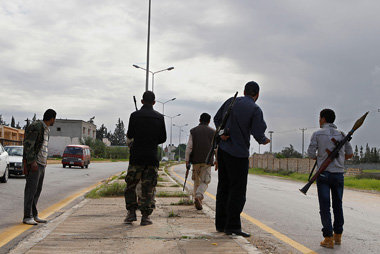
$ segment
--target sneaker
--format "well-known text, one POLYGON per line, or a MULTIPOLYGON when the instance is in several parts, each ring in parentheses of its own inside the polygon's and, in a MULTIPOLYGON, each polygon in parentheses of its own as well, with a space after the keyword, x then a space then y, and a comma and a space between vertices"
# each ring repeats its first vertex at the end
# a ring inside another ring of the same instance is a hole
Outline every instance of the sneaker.
POLYGON ((153 223, 149 217, 150 216, 143 215, 141 221, 140 225, 143 226, 149 225, 153 224, 153 223))
POLYGON ((47 220, 42 219, 37 216, 35 217, 34 218, 35 222, 40 223, 47 223, 47 220))
POLYGON ((131 224, 133 221, 137 221, 136 213, 135 210, 128 210, 128 212, 127 216, 124 221, 127 224, 131 224))
POLYGON ((202 210, 203 209, 202 204, 202 202, 200 198, 199 197, 195 197, 195 199, 194 203, 197 210, 202 210))
POLYGON ((331 237, 325 237, 323 241, 320 244, 320 246, 327 248, 331 248, 332 250, 334 247, 334 243, 332 235, 331 237))
POLYGON ((32 218, 25 218, 24 220, 23 218, 23 223, 29 225, 37 225, 38 223, 32 218))
POLYGON ((334 233, 333 237, 334 239, 334 243, 337 245, 341 245, 341 242, 342 234, 338 234, 334 233))

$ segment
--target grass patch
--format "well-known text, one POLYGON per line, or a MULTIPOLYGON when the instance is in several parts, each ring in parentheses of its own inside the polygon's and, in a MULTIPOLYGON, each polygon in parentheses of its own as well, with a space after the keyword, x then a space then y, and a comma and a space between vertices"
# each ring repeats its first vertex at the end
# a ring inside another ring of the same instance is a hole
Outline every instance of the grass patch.
POLYGON ((158 197, 189 197, 189 195, 185 193, 179 191, 175 192, 171 192, 164 191, 160 192, 159 192, 155 195, 158 197))
MULTIPOLYGON (((367 190, 371 190, 380 191, 380 179, 376 179, 370 176, 363 175, 356 176, 346 176, 344 182, 344 186, 357 189, 367 190)), ((253 168, 249 169, 249 174, 266 175, 277 176, 288 179, 296 180, 304 182, 307 182, 309 174, 302 174, 293 172, 285 171, 281 171, 275 172, 266 170, 264 169, 253 168)))
POLYGON ((363 173, 379 173, 380 175, 380 170, 373 169, 369 169, 367 170, 363 170, 363 173))
POLYGON ((181 199, 176 203, 172 203, 169 205, 175 205, 173 206, 180 205, 189 206, 194 204, 193 200, 187 199, 181 199))
POLYGON ((92 190, 87 194, 86 193, 86 198, 95 198, 93 199, 104 197, 108 197, 123 196, 126 185, 126 183, 122 182, 115 182, 111 184, 106 183, 99 186, 92 190))
POLYGON ((158 183, 159 182, 169 182, 169 180, 160 176, 157 178, 158 183))
POLYGON ((171 218, 176 217, 180 217, 178 213, 177 215, 173 210, 169 213, 168 217, 171 218))

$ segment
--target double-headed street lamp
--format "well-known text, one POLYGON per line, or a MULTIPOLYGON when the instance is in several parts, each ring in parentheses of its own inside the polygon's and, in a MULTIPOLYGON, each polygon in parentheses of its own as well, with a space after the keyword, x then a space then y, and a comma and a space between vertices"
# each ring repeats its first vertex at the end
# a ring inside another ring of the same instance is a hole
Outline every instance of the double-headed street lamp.
MULTIPOLYGON (((176 98, 171 98, 173 99, 168 100, 164 102, 163 102, 156 100, 156 102, 161 103, 163 107, 162 110, 162 114, 165 115, 164 111, 164 107, 166 103, 176 100, 176 98)), ((164 143, 162 145, 161 157, 163 157, 164 143)))
POLYGON ((171 127, 170 130, 170 141, 169 148, 172 143, 172 128, 173 124, 172 122, 173 118, 180 116, 182 114, 178 114, 173 116, 163 115, 170 118, 171 119, 170 126, 171 127))
MULTIPOLYGON (((148 70, 148 72, 150 72, 152 75, 152 93, 154 90, 154 75, 157 73, 165 71, 169 71, 174 69, 174 67, 168 67, 170 68, 163 69, 155 72, 148 70)), ((133 65, 133 67, 147 71, 147 69, 144 68, 137 65, 133 65)))
POLYGON ((178 147, 179 153, 179 157, 178 161, 180 161, 181 155, 180 151, 181 135, 182 130, 183 132, 182 128, 186 126, 188 126, 188 124, 182 125, 176 125, 174 124, 172 125, 179 128, 179 143, 178 147))

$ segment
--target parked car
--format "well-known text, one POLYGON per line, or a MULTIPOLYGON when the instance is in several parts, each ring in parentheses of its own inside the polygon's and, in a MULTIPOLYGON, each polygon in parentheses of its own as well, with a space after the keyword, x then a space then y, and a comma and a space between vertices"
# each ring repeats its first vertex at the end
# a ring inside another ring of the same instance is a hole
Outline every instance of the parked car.
POLYGON ((23 156, 23 146, 5 146, 4 149, 5 149, 9 156, 9 174, 18 175, 23 175, 23 162, 22 164, 23 156))
POLYGON ((5 150, 3 146, 0 143, 0 182, 5 183, 8 181, 9 175, 9 158, 8 154, 5 150))
POLYGON ((90 149, 88 146, 84 145, 67 145, 65 149, 62 158, 62 164, 64 169, 67 165, 70 169, 73 166, 79 166, 82 168, 86 167, 87 168, 90 163, 91 157, 90 149))

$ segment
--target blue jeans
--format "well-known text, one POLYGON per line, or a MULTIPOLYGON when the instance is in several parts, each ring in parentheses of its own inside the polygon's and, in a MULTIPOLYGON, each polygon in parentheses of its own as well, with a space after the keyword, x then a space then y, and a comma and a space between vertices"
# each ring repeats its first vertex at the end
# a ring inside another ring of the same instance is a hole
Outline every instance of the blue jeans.
POLYGON ((343 230, 344 219, 343 214, 342 202, 344 183, 344 178, 343 173, 332 173, 324 171, 317 179, 317 186, 319 202, 320 210, 321 221, 323 226, 322 231, 324 237, 328 237, 333 235, 333 231, 338 234, 342 234, 343 230), (330 192, 331 190, 332 204, 334 216, 334 221, 333 226, 331 221, 330 204, 330 192))

